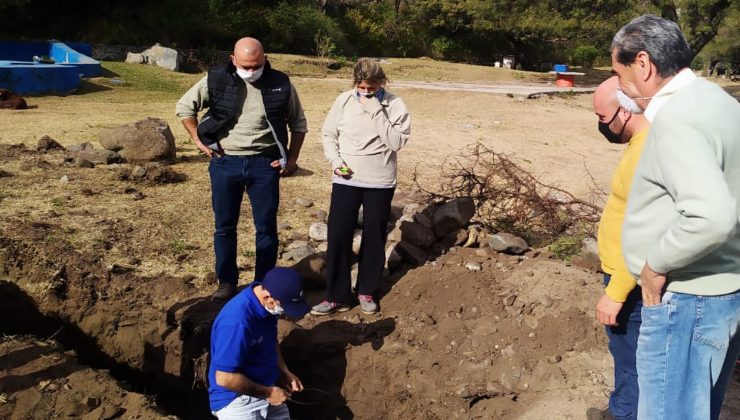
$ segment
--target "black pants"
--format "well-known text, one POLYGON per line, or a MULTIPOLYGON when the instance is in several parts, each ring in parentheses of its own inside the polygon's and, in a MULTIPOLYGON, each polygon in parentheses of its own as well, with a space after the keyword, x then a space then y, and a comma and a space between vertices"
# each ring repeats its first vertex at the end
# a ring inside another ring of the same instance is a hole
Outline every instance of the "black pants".
POLYGON ((387 225, 389 218, 394 188, 361 188, 334 183, 332 189, 331 202, 328 223, 328 236, 327 269, 328 281, 327 300, 332 302, 351 303, 352 294, 351 290, 352 244, 359 208, 363 206, 363 229, 361 247, 358 260, 359 266, 357 289, 359 294, 373 295, 377 289, 382 276, 385 262, 385 244, 387 236, 387 225))

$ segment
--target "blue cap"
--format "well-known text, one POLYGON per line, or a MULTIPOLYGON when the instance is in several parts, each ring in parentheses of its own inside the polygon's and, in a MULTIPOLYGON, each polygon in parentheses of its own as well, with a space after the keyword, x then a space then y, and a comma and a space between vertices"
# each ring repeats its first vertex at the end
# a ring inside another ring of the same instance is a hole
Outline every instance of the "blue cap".
POLYGON ((291 268, 277 267, 269 271, 265 276, 262 282, 262 286, 267 290, 274 299, 279 300, 281 305, 284 309, 286 315, 292 318, 302 318, 310 309, 304 300, 303 295, 302 280, 298 272, 291 268))

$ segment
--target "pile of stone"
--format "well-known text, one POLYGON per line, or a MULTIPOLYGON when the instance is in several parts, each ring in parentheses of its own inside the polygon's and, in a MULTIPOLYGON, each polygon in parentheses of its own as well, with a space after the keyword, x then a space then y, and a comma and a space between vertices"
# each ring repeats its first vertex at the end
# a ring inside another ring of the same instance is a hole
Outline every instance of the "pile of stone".
MULTIPOLYGON (((474 201, 469 198, 459 198, 440 203, 424 204, 425 198, 419 194, 408 194, 397 192, 393 199, 391 220, 389 227, 385 269, 387 275, 402 269, 423 265, 441 255, 459 247, 489 247, 495 251, 517 255, 525 253, 529 248, 525 240, 516 236, 503 232, 492 233, 471 221, 476 209, 474 201)), ((281 258, 287 261, 297 261, 293 267, 301 273, 308 287, 323 288, 326 283, 326 260, 327 236, 326 213, 321 210, 316 210, 312 213, 320 220, 310 225, 307 235, 294 234, 290 243, 283 247, 281 258)), ((359 254, 363 230, 359 229, 355 233, 352 247, 355 255, 359 254)), ((307 207, 312 205, 309 200, 299 199, 295 203, 307 207)), ((352 272, 352 280, 355 284, 358 268, 355 262, 352 272)), ((359 216, 359 225, 362 226, 362 209, 359 216)), ((476 267, 469 267, 470 270, 476 271, 476 267)))
MULTIPOLYGON (((99 133, 98 140, 103 149, 95 149, 91 143, 74 144, 67 147, 66 161, 71 162, 80 167, 92 167, 96 165, 118 163, 144 164, 150 162, 174 162, 176 157, 176 149, 174 137, 166 121, 155 118, 147 118, 133 123, 111 128, 104 129, 99 133)), ((43 137, 37 147, 42 147, 43 137)))

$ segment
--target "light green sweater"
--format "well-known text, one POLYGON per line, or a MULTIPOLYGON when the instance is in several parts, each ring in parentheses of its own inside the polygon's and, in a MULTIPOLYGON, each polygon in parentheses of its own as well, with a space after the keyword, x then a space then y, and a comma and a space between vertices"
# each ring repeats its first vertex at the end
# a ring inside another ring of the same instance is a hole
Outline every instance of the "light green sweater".
POLYGON ((668 274, 668 291, 698 295, 722 295, 740 290, 740 104, 718 86, 703 79, 696 79, 673 93, 656 115, 629 194, 622 239, 623 253, 630 271, 638 277, 646 261, 654 271, 668 274))

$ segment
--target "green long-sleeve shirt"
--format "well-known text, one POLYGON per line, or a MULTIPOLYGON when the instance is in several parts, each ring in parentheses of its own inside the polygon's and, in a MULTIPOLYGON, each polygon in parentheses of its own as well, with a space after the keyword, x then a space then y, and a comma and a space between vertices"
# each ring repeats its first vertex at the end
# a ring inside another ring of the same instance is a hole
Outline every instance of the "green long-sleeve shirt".
POLYGON ((646 110, 646 115, 654 115, 648 140, 637 168, 628 200, 622 239, 623 253, 630 270, 637 278, 646 262, 654 271, 667 274, 669 291, 697 295, 722 295, 740 290, 740 104, 717 85, 695 77, 684 70, 652 99, 661 105, 659 109, 646 110))

